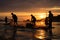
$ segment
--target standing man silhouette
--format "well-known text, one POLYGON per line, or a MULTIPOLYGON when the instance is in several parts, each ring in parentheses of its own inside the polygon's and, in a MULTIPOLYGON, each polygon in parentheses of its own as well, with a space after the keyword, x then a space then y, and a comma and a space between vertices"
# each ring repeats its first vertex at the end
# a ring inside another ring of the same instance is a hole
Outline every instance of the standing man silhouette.
POLYGON ((49 31, 49 36, 52 36, 52 26, 53 14, 52 15, 51 11, 49 11, 49 27, 48 25, 49 31))
POLYGON ((50 29, 52 26, 53 14, 52 15, 51 11, 49 11, 49 25, 50 29))
POLYGON ((16 15, 12 13, 11 13, 14 23, 13 28, 14 26, 13 31, 13 33, 12 40, 15 40, 15 36, 17 31, 17 19, 18 19, 16 15))
POLYGON ((34 26, 36 21, 35 15, 34 17, 31 13, 31 21, 33 24, 34 26))
POLYGON ((16 15, 12 13, 11 14, 15 25, 16 23, 17 25, 17 19, 18 19, 16 15))
POLYGON ((7 15, 5 18, 5 22, 7 25, 8 20, 7 15))

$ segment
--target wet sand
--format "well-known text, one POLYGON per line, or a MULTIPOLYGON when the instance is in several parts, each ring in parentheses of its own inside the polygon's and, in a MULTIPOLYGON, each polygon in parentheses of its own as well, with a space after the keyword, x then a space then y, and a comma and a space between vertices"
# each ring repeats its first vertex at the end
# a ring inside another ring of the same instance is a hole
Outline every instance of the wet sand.
MULTIPOLYGON (((59 38, 60 36, 53 34, 53 36, 50 37, 50 36, 48 36, 50 34, 44 30, 40 28, 41 29, 17 28, 16 34, 15 37, 14 37, 16 40, 60 40, 60 38, 59 38), (44 35, 41 35, 41 33, 44 35)), ((8 39, 9 40, 9 39, 12 40, 12 35, 13 35, 13 32, 14 30, 13 29, 14 27, 10 25, 0 24, 0 40, 1 38, 5 40, 6 39, 7 40, 8 39), (6 38, 4 39, 4 38, 6 38)))

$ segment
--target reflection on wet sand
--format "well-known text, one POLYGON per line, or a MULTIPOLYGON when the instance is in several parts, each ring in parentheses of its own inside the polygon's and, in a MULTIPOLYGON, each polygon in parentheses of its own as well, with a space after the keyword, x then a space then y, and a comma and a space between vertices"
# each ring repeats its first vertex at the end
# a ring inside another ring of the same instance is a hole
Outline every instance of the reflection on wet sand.
POLYGON ((42 26, 46 26, 45 23, 46 22, 36 22, 36 26, 38 27, 42 26))
MULTIPOLYGON (((34 40, 54 40, 54 39, 52 39, 53 37, 52 38, 48 36, 50 34, 43 29, 35 29, 34 30, 29 28, 17 28, 17 31, 15 37, 16 40, 33 40, 34 37, 34 40), (33 34, 33 32, 35 33, 33 34), (47 39, 48 38, 48 39, 47 39)), ((4 24, 1 24, 1 27, 0 27, 0 35, 2 37, 2 39, 5 37, 6 39, 8 39, 8 40, 12 38, 12 35, 13 35, 13 27, 9 25, 4 25, 4 24), (5 32, 5 29, 7 29, 7 31, 5 32)), ((57 31, 60 29, 60 27, 57 27, 57 25, 56 25, 56 28, 55 28, 52 30, 54 32, 53 35, 56 34, 57 36, 54 36, 54 38, 59 38, 58 35, 60 35, 59 33, 60 33, 60 32, 57 31), (56 30, 56 31, 55 30, 56 30), (58 34, 58 35, 57 34, 58 34)), ((55 39, 55 40, 57 40, 57 39, 55 39)), ((53 24, 55 26, 54 24, 53 24)), ((44 26, 42 25, 42 26, 44 26)), ((38 22, 37 22, 38 23, 38 22)), ((60 25, 59 26, 60 26, 60 25)))
POLYGON ((45 39, 47 36, 45 31, 41 29, 42 30, 36 30, 35 37, 39 39, 45 39))

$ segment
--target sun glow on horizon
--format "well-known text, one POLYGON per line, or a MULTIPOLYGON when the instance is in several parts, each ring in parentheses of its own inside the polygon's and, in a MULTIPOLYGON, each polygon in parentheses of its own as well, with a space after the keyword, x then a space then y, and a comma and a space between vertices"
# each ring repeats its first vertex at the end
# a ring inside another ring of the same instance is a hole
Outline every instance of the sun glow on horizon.
POLYGON ((42 13, 39 15, 40 19, 45 18, 46 18, 47 14, 46 16, 46 13, 42 13))
MULTIPOLYGON (((29 15, 33 14, 36 18, 38 20, 42 19, 46 17, 46 13, 32 13, 20 12, 14 12, 12 13, 16 14, 19 20, 25 20, 29 19, 30 21, 31 16, 29 15)), ((11 16, 11 13, 9 12, 7 13, 1 13, 0 17, 1 16, 4 17, 7 16, 10 20, 11 16), (4 15, 3 16, 3 14, 4 14, 4 15)))
MULTIPOLYGON (((37 13, 30 12, 32 13, 26 12, 14 12, 12 13, 16 14, 19 20, 25 20, 29 19, 30 21, 31 17, 31 14, 35 16, 37 20, 40 20, 45 18, 48 17, 48 12, 35 12, 37 13)), ((3 17, 3 19, 6 15, 9 19, 13 18, 11 16, 11 12, 2 12, 1 14, 0 12, 0 17, 3 17)), ((57 15, 57 13, 54 13, 54 15, 57 15)))

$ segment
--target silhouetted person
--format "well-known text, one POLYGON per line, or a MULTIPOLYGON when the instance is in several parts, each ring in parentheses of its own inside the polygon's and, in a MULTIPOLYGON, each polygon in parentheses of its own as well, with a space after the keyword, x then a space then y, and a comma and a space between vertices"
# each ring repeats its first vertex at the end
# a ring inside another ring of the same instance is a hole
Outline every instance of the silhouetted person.
POLYGON ((52 15, 51 11, 49 11, 49 27, 48 25, 50 36, 52 36, 52 26, 53 14, 52 15))
POLYGON ((35 15, 34 17, 31 13, 31 22, 35 25, 36 20, 35 15))
POLYGON ((52 15, 51 11, 49 11, 49 27, 52 28, 52 26, 53 14, 52 15))
POLYGON ((17 19, 18 19, 16 15, 12 13, 11 14, 15 25, 16 23, 17 25, 17 19))
POLYGON ((7 25, 8 20, 7 16, 6 18, 5 16, 5 22, 7 25))

